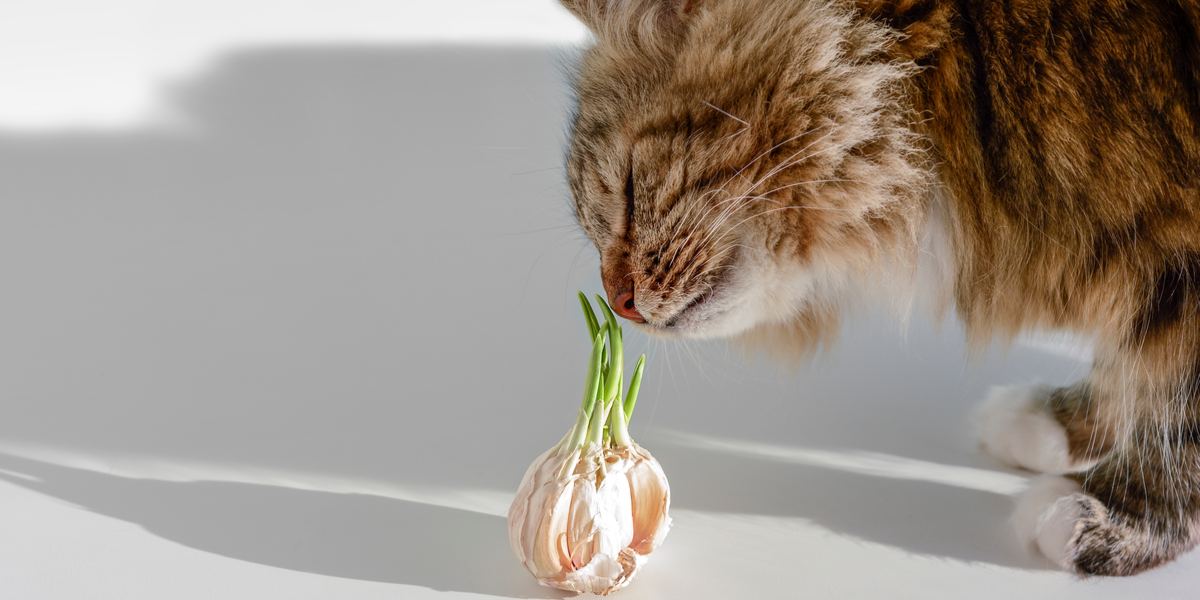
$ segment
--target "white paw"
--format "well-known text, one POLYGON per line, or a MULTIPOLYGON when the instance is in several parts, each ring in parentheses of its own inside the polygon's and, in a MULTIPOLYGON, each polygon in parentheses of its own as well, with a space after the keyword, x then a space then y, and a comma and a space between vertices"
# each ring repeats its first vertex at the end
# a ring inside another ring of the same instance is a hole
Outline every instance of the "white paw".
POLYGON ((1068 442, 1065 430, 1043 406, 1053 388, 1046 386, 1006 386, 994 388, 987 399, 978 410, 976 416, 980 442, 985 451, 1006 464, 1042 473, 1062 474, 1080 471, 1090 466, 1071 459, 1068 449, 1068 442))
POLYGON ((1083 515, 1081 500, 1084 496, 1078 483, 1065 478, 1053 476, 1043 476, 1032 480, 1030 485, 1018 500, 1012 518, 1012 522, 1017 534, 1024 544, 1036 548, 1045 556, 1064 569, 1073 570, 1071 559, 1070 544, 1078 522, 1083 515))

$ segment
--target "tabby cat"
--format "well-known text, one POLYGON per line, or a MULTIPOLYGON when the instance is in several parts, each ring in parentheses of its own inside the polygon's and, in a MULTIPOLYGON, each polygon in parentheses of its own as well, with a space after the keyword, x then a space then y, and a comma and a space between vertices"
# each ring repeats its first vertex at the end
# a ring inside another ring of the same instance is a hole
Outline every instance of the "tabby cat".
POLYGON ((600 251, 603 284, 620 314, 654 333, 694 337, 735 336, 803 349, 830 339, 846 300, 873 283, 915 281, 921 255, 941 252, 940 296, 961 318, 973 342, 1009 337, 1025 329, 1070 330, 1096 340, 1094 365, 1088 379, 1066 388, 1009 388, 996 391, 983 408, 982 446, 1003 461, 1044 474, 1019 500, 1015 518, 1031 546, 1078 574, 1130 575, 1170 560, 1200 539, 1200 0, 562 0, 594 32, 575 83, 578 98, 567 165, 578 221, 600 251))

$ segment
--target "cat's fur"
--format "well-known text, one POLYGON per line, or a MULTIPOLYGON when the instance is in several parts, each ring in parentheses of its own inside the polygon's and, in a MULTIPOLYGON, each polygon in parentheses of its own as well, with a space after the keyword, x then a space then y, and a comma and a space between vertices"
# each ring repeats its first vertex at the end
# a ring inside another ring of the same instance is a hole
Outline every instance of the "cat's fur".
POLYGON ((838 308, 857 283, 914 272, 920 236, 934 222, 944 227, 952 253, 949 297, 976 342, 1034 327, 1076 330, 1096 339, 1096 363, 1089 379, 1071 388, 1017 393, 1009 408, 1033 417, 1007 419, 989 434, 1001 440, 1022 423, 1056 424, 1065 456, 1048 457, 1045 464, 1064 465, 1079 490, 1031 511, 1038 523, 1029 530, 1045 552, 1080 574, 1132 574, 1171 559, 1200 538, 1200 0, 1014 0, 563 0, 594 31, 596 43, 583 55, 568 169, 579 222, 600 250, 603 280, 611 296, 630 288, 648 329, 664 333, 765 337, 807 345, 824 340, 835 328, 838 308))

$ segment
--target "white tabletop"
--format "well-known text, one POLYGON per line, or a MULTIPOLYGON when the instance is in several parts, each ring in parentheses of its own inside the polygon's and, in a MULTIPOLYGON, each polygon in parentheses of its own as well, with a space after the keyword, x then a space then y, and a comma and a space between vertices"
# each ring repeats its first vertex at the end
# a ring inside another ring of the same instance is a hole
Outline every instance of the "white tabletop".
MULTIPOLYGON (((598 289, 595 252, 572 224, 561 168, 569 96, 564 74, 583 31, 550 2, 305 2, 232 2, 38 2, 5 19, 0 80, 25 92, 0 95, 0 275, 0 597, 25 599, 559 598, 524 574, 508 548, 503 514, 525 466, 570 426, 581 388, 587 346, 573 291, 598 289)), ((672 482, 675 526, 664 546, 621 598, 1186 598, 1200 585, 1197 555, 1136 578, 1077 581, 1019 547, 1004 521, 1028 475, 1001 468, 976 451, 968 422, 971 409, 991 385, 1036 380, 1070 382, 1087 368, 1063 343, 1023 343, 967 361, 960 332, 951 321, 936 329, 920 311, 905 332, 879 310, 853 312, 840 345, 805 366, 787 367, 716 344, 663 344, 628 331, 629 351, 651 354, 632 434, 660 458, 672 482)))

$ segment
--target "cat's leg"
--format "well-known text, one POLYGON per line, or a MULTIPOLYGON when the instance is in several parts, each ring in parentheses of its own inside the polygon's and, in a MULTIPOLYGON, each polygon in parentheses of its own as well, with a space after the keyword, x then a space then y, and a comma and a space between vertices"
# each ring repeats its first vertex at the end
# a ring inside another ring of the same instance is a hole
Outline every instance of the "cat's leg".
POLYGON ((980 443, 983 450, 1006 464, 1042 473, 1063 474, 1083 471, 1095 465, 1112 447, 1113 431, 1099 418, 1089 385, 1085 382, 1073 386, 1057 388, 1046 386, 1008 386, 995 388, 977 412, 976 419, 980 443))
POLYGON ((1167 445, 1149 448, 1163 443, 1161 430, 1143 429, 1137 435, 1141 440, 1129 440, 1089 471, 1064 477, 1046 476, 1037 479, 1019 501, 1013 520, 1019 535, 1060 566, 1081 575, 1132 575, 1170 560, 1197 544, 1197 489, 1200 454, 1195 449, 1196 440, 1185 440, 1180 437, 1195 437, 1195 433, 1169 432, 1167 445))
POLYGON ((1200 367, 1189 367, 1187 376, 1163 377, 1162 362, 1143 355, 1130 355, 1121 368, 1097 366, 1089 382, 1093 419, 1105 431, 1114 432, 1115 441, 1107 454, 1088 470, 1063 477, 1039 477, 1018 501, 1014 521, 1020 535, 1061 566, 1082 575, 1131 575, 1172 559, 1197 544, 1200 523, 1200 367))

